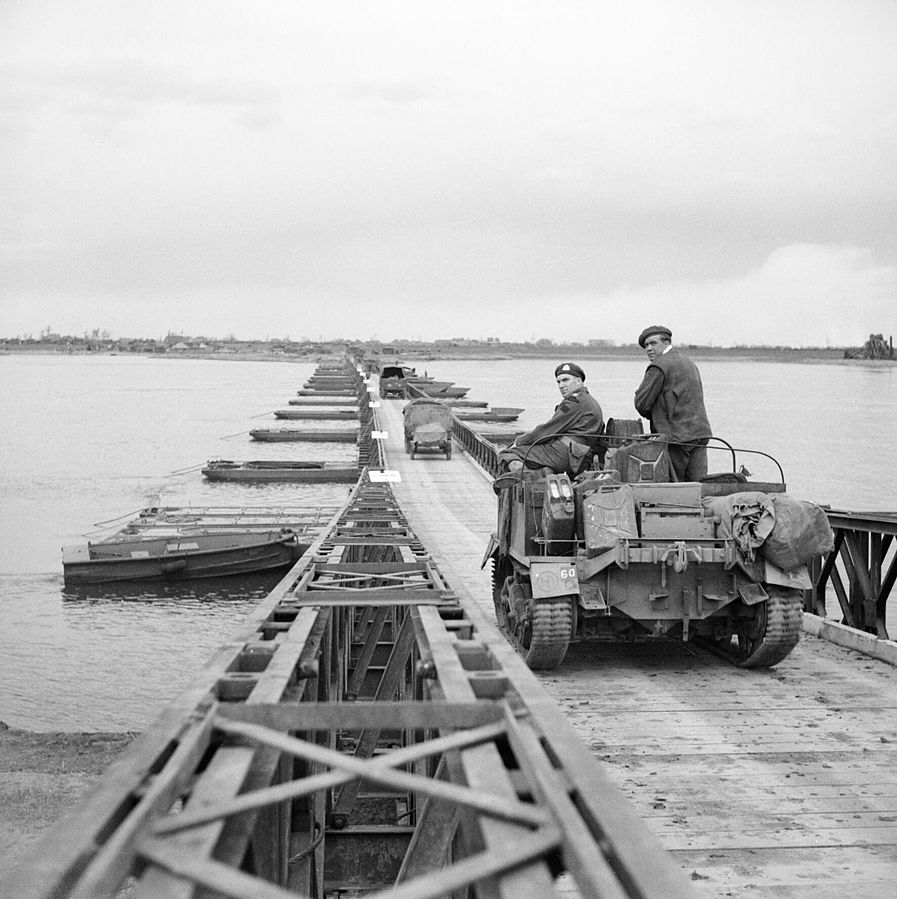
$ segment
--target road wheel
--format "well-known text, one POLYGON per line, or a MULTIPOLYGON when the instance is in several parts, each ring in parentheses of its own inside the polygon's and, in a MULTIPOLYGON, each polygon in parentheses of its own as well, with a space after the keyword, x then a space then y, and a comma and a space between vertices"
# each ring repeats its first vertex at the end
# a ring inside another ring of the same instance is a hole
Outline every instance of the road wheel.
POLYGON ((754 618, 738 634, 717 645, 723 654, 738 666, 746 668, 769 668, 784 660, 799 642, 802 616, 802 595, 800 591, 775 585, 764 585, 769 597, 766 601, 753 606, 754 618))
POLYGON ((510 577, 512 570, 508 564, 494 560, 493 577, 493 598, 498 626, 532 670, 550 670, 560 665, 566 653, 572 635, 573 615, 571 596, 533 602, 528 578, 516 584, 510 577))
POLYGON ((530 611, 525 621, 517 622, 515 633, 515 647, 529 667, 534 670, 550 670, 558 667, 565 656, 572 634, 573 618, 571 597, 560 597, 546 600, 540 600, 530 606, 530 611))

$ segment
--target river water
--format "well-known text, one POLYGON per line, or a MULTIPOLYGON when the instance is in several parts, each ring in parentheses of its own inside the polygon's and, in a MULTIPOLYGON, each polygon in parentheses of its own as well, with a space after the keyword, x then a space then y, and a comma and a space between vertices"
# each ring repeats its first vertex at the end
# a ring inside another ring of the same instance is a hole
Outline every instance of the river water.
MULTIPOLYGON (((60 547, 113 527, 145 506, 334 506, 346 496, 346 486, 213 484, 203 480, 197 466, 210 459, 292 458, 353 459, 353 447, 339 444, 256 444, 248 439, 249 428, 275 425, 271 411, 285 406, 315 367, 288 362, 219 361, 119 356, 9 356, 0 356, 0 505, 0 719, 11 726, 43 730, 142 730, 185 685, 280 576, 167 586, 64 591, 60 547)), ((897 451, 897 367, 871 364, 807 364, 701 360, 709 417, 716 433, 735 447, 760 449, 780 462, 791 494, 848 510, 897 510, 897 483, 892 473, 897 451)), ((558 399, 553 377, 554 360, 420 362, 418 370, 471 387, 469 398, 525 408, 519 423, 528 428, 547 418, 558 399)), ((631 397, 644 369, 643 359, 585 360, 587 383, 608 417, 635 418, 631 397)), ((761 455, 743 459, 756 478, 775 478, 778 469, 761 455)))

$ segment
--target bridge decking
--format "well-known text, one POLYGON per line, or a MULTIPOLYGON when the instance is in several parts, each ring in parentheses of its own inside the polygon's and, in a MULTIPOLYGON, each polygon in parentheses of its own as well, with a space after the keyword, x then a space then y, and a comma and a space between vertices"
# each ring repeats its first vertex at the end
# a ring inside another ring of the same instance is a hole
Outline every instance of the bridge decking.
MULTIPOLYGON (((770 671, 740 670, 697 648, 682 643, 573 645, 560 669, 536 675, 608 773, 691 880, 699 895, 710 897, 769 896, 814 898, 893 897, 897 887, 897 668, 806 634, 792 656, 770 671)), ((385 444, 388 466, 402 473, 394 492, 414 527, 457 590, 463 583, 492 621, 490 572, 478 568, 489 533, 494 529, 495 499, 487 479, 465 456, 408 458, 402 448, 401 402, 384 400, 378 414, 389 436, 385 444)))

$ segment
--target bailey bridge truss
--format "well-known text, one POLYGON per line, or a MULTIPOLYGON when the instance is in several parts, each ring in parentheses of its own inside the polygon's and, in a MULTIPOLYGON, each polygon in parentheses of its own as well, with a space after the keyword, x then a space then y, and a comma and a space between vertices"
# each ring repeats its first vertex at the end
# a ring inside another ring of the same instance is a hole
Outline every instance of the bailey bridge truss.
POLYGON ((408 525, 387 483, 374 483, 366 472, 327 530, 162 716, 105 775, 93 794, 52 829, 0 890, 17 899, 44 897, 252 897, 256 899, 366 895, 401 898, 565 896, 685 898, 692 891, 513 651, 472 600, 455 594, 408 525))
POLYGON ((827 514, 835 536, 834 549, 811 566, 814 588, 810 594, 807 610, 824 617, 826 613, 826 587, 831 584, 840 608, 843 623, 850 627, 869 632, 882 639, 890 639, 886 622, 887 604, 897 578, 897 514, 884 512, 852 512, 829 510, 827 514))

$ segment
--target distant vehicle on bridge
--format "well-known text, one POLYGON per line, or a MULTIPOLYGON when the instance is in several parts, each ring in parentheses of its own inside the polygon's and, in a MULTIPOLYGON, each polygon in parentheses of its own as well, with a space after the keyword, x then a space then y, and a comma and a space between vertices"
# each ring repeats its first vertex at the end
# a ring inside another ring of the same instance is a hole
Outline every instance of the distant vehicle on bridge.
POLYGON ((418 398, 410 401, 403 409, 405 451, 414 459, 416 453, 423 451, 433 451, 445 454, 447 459, 451 459, 453 415, 451 408, 441 401, 429 398, 418 398))
POLYGON ((407 365, 396 363, 391 365, 384 365, 380 370, 379 392, 381 397, 397 396, 402 397, 406 395, 406 384, 409 379, 416 378, 416 369, 407 365))

